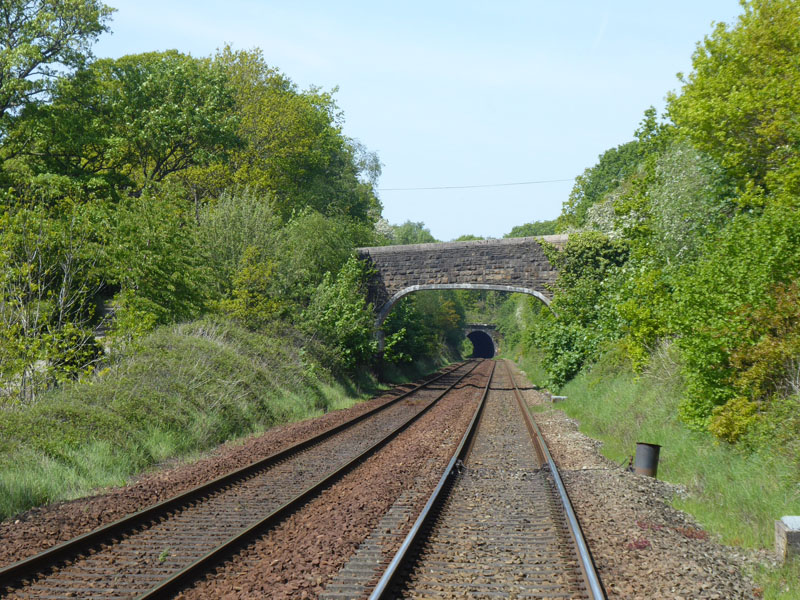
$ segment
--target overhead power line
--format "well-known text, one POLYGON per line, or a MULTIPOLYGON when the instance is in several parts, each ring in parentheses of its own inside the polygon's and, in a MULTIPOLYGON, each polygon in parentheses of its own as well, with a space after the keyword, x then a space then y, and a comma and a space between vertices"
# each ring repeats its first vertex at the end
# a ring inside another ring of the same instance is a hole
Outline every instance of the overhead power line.
POLYGON ((434 190, 460 189, 483 188, 530 185, 573 181, 574 177, 569 179, 559 179, 532 181, 488 184, 470 185, 448 186, 418 187, 392 188, 379 188, 379 191, 411 191, 434 190))

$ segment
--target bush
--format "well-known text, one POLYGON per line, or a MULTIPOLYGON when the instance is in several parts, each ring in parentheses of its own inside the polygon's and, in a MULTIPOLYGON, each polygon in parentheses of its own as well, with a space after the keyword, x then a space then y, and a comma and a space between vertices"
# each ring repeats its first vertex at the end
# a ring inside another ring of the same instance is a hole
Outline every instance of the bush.
POLYGON ((758 389, 786 373, 785 361, 773 362, 770 357, 780 355, 787 358, 793 353, 791 337, 779 343, 770 329, 783 328, 782 336, 797 324, 796 306, 784 299, 784 309, 775 313, 780 293, 789 293, 789 284, 800 276, 800 215, 796 210, 773 206, 766 209, 763 214, 743 213, 731 221, 730 225, 708 241, 702 259, 681 269, 675 283, 671 318, 679 335, 678 342, 685 360, 686 395, 681 406, 681 414, 692 427, 707 428, 714 407, 723 405, 742 392, 753 401, 758 399, 758 389))
POLYGON ((131 476, 166 459, 190 455, 236 437, 322 412, 347 396, 326 369, 313 360, 317 343, 287 326, 274 323, 270 330, 253 333, 227 320, 206 318, 195 322, 158 328, 138 342, 138 351, 122 357, 108 369, 82 383, 69 383, 46 394, 28 406, 0 409, 0 519, 35 505, 76 497, 96 487, 122 484, 131 476))
POLYGON ((303 328, 308 334, 319 338, 329 351, 329 356, 334 357, 331 365, 338 370, 352 371, 358 364, 368 364, 377 349, 374 332, 374 313, 371 306, 366 301, 367 282, 373 274, 367 264, 352 256, 334 278, 330 273, 326 273, 303 316, 303 328))

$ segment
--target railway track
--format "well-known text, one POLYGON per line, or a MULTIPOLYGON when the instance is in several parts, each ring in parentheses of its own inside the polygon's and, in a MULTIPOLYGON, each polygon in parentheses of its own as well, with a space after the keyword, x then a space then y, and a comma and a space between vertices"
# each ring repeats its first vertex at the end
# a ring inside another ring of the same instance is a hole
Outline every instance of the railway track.
POLYGON ((107 526, 64 543, 40 554, 0 569, 0 596, 11 598, 168 598, 257 537, 361 463, 412 424, 474 370, 479 363, 473 360, 444 373, 353 420, 311 439, 107 526))
MULTIPOLYGON (((606 598, 603 591, 557 470, 517 388, 507 363, 495 370, 471 426, 435 491, 370 595, 370 600, 395 598, 606 598)), ((332 584, 322 598, 356 597, 352 575, 348 585, 332 584)))

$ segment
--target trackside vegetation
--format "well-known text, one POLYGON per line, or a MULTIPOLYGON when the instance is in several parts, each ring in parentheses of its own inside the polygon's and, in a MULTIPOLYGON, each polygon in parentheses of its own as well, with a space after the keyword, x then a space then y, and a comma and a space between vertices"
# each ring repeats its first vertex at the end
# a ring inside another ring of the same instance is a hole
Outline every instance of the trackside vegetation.
POLYGON ((571 235, 563 251, 549 250, 550 259, 560 269, 550 311, 529 303, 505 312, 508 335, 528 348, 540 350, 549 386, 557 390, 610 351, 623 355, 636 373, 646 371, 656 350, 668 345, 676 355, 683 384, 676 412, 685 426, 750 451, 775 443, 795 458, 798 420, 786 417, 800 410, 798 370, 800 363, 800 294, 797 283, 800 278, 800 134, 796 128, 800 102, 795 50, 800 49, 800 5, 785 0, 755 0, 742 3, 743 13, 734 25, 719 24, 694 52, 692 72, 680 78, 683 88, 668 95, 667 112, 659 117, 653 109, 647 110, 632 141, 601 154, 598 163, 579 176, 555 228, 571 235))
MULTIPOLYGON (((691 73, 679 76, 681 87, 668 95, 665 115, 649 108, 630 142, 608 150, 579 177, 554 227, 570 236, 563 251, 549 250, 550 259, 560 267, 550 310, 530 299, 514 296, 495 311, 510 354, 523 355, 525 367, 537 383, 570 397, 563 405, 587 433, 604 441, 604 453, 620 463, 633 453, 636 440, 664 444, 659 476, 683 487, 674 503, 690 512, 727 543, 772 551, 774 519, 800 512, 800 186, 800 72, 796 69, 800 46, 800 4, 787 0, 748 0, 735 24, 717 24, 694 51, 691 73)), ((800 568, 795 560, 781 570, 765 569, 757 574, 766 598, 800 598, 800 568)))
POLYGON ((382 166, 376 155, 342 133, 343 116, 330 89, 299 89, 290 78, 268 64, 260 50, 221 49, 212 56, 196 57, 174 50, 136 54, 114 59, 93 57, 90 45, 108 29, 113 9, 95 0, 8 1, 0 9, 0 192, 0 519, 39 504, 76 497, 98 487, 118 484, 162 461, 192 456, 226 440, 346 405, 377 389, 376 374, 409 378, 457 356, 465 310, 453 294, 431 294, 405 300, 385 328, 387 350, 381 358, 376 353, 373 308, 365 301, 369 267, 355 257, 355 247, 405 242, 404 227, 383 222, 375 186, 382 166))
MULTIPOLYGON (((675 502, 728 544, 771 550, 773 519, 800 512, 800 2, 790 0, 743 0, 737 22, 715 25, 693 54, 691 72, 679 76, 680 88, 668 94, 665 114, 648 109, 630 141, 604 153, 577 178, 558 219, 520 224, 507 237, 569 233, 564 250, 546 249, 559 272, 550 309, 531 297, 472 291, 427 292, 405 296, 385 321, 385 353, 376 355, 373 309, 365 298, 370 269, 354 255, 358 246, 436 242, 422 222, 391 225, 383 219, 376 186, 382 168, 378 156, 344 134, 334 90, 300 89, 257 50, 221 49, 210 57, 195 57, 176 50, 97 59, 91 44, 110 29, 111 8, 95 0, 11 0, 0 4, 0 21, 14 26, 0 34, 0 517, 123 482, 164 461, 194 456, 223 441, 350 404, 377 388, 377 373, 403 379, 433 367, 467 349, 461 329, 466 322, 496 322, 504 336, 503 347, 537 383, 570 397, 562 406, 621 463, 639 440, 665 444, 659 476, 680 486, 675 502)), ((756 573, 767 598, 800 598, 798 561, 756 573)))
POLYGON ((7 517, 29 507, 81 496, 95 488, 123 484, 133 475, 172 457, 184 457, 203 452, 227 440, 348 405, 377 388, 377 381, 366 379, 358 384, 337 381, 314 357, 315 343, 296 331, 277 328, 268 332, 253 332, 229 320, 209 317, 188 323, 162 327, 138 340, 136 347, 83 383, 70 382, 44 395, 37 403, 5 409, 0 420, 0 515, 7 517))
MULTIPOLYGON (((735 446, 719 443, 706 433, 691 431, 679 418, 678 408, 683 390, 675 348, 665 347, 655 353, 644 373, 634 373, 629 364, 620 364, 620 353, 607 353, 589 369, 584 370, 560 390, 568 398, 556 406, 578 421, 582 432, 603 442, 601 453, 621 465, 627 465, 638 441, 662 445, 657 478, 678 485, 673 501, 674 506, 695 516, 701 525, 726 544, 771 552, 774 545, 774 520, 785 514, 798 514, 800 503, 796 466, 792 459, 780 453, 764 449, 758 452, 743 452, 735 446)), ((793 560, 778 570, 766 565, 752 573, 764 591, 763 598, 794 599, 800 591, 800 560, 793 560)), ((542 384, 548 376, 541 368, 541 356, 526 354, 519 363, 533 382, 542 384)))

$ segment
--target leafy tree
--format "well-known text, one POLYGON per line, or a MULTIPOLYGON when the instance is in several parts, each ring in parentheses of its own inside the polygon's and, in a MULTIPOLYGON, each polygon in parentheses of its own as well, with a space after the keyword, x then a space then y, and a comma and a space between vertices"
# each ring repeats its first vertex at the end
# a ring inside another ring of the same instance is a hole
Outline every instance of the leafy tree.
POLYGON ((281 315, 282 303, 279 295, 275 293, 274 277, 275 261, 263 247, 255 246, 249 246, 244 249, 240 261, 239 268, 233 277, 231 296, 221 301, 221 308, 247 327, 254 330, 262 329, 281 315))
POLYGON ((478 236, 477 236, 470 234, 465 234, 458 237, 451 241, 461 242, 462 241, 475 241, 484 240, 485 238, 478 236))
POLYGON ((120 334, 139 334, 155 325, 196 318, 206 310, 213 295, 211 276, 204 250, 190 225, 191 221, 180 199, 164 194, 157 196, 146 193, 139 197, 129 197, 120 201, 109 215, 111 232, 105 247, 110 259, 105 281, 120 289, 115 298, 116 311, 115 326, 120 334))
POLYGON ((101 178, 115 185, 139 190, 189 168, 223 159, 237 144, 238 119, 234 111, 233 99, 224 73, 207 59, 196 59, 175 51, 168 51, 125 56, 119 59, 101 59, 71 76, 60 79, 53 88, 51 104, 32 107, 22 113, 20 131, 16 132, 11 144, 24 145, 18 152, 28 157, 35 171, 62 174, 81 179, 101 178))
POLYGON ((742 191, 752 186, 756 189, 739 200, 745 205, 764 202, 757 192, 783 190, 790 195, 787 201, 794 202, 800 187, 800 125, 797 118, 797 108, 800 103, 800 71, 797 66, 800 52, 800 6, 795 0, 750 0, 742 2, 744 12, 733 27, 719 22, 711 35, 698 45, 693 57, 693 71, 681 79, 683 86, 680 93, 668 96, 668 111, 675 123, 699 150, 707 153, 732 174, 742 191))
POLYGON ((197 175, 199 181, 215 195, 212 188, 223 189, 232 185, 243 186, 269 197, 273 210, 287 221, 295 211, 309 208, 326 215, 340 215, 371 222, 381 212, 373 187, 380 173, 380 162, 359 143, 344 136, 341 131, 342 116, 331 94, 314 88, 301 93, 292 81, 266 63, 260 50, 234 52, 228 46, 216 55, 214 62, 226 74, 235 93, 236 112, 240 118, 238 133, 245 145, 232 156, 228 167, 218 165, 197 175))
POLYGON ((293 217, 277 234, 275 261, 276 261, 275 290, 282 298, 295 304, 301 309, 307 305, 326 273, 337 274, 350 257, 354 247, 371 245, 374 239, 371 228, 367 224, 342 217, 328 217, 310 209, 306 209, 293 217))
POLYGON ((97 219, 91 208, 79 205, 66 214, 51 214, 44 206, 24 207, 11 205, 0 210, 0 377, 3 382, 0 394, 24 401, 34 400, 41 392, 59 382, 90 370, 103 354, 93 335, 95 293, 100 289, 99 268, 103 253, 95 240, 93 220, 97 219))
POLYGON ((594 323, 604 290, 603 285, 613 271, 626 263, 629 255, 629 246, 624 240, 612 239, 598 232, 584 232, 571 235, 562 251, 550 251, 548 257, 558 273, 554 288, 555 292, 552 306, 555 312, 564 318, 586 326, 594 323))
MULTIPOLYGON (((267 200, 256 197, 252 192, 246 190, 236 193, 226 193, 215 202, 206 204, 201 211, 197 233, 200 245, 206 251, 216 287, 216 295, 221 298, 229 297, 234 287, 234 279, 249 248, 256 248, 257 252, 266 256, 276 256, 279 232, 283 224, 281 220, 272 210, 267 200)), ((274 259, 272 265, 265 263, 265 268, 274 269, 274 259)), ((254 259, 251 251, 250 262, 254 259)))
POLYGON ((542 353, 545 369, 549 376, 551 385, 558 387, 576 375, 582 367, 597 358, 602 343, 617 339, 621 335, 619 318, 615 307, 616 297, 615 293, 622 268, 629 258, 629 246, 624 240, 612 239, 598 232, 572 233, 563 250, 548 249, 548 257, 558 271, 551 311, 540 311, 528 332, 527 346, 536 348, 542 353))
POLYGON ((535 221, 513 227, 511 231, 503 236, 505 238, 512 238, 537 236, 552 235, 556 233, 556 220, 545 220, 543 221, 535 221))
POLYGON ((654 181, 647 193, 653 233, 652 243, 656 251, 666 263, 677 264, 696 258, 707 237, 724 226, 736 211, 731 199, 735 193, 726 174, 709 156, 700 152, 684 140, 677 140, 656 158, 654 181))
MULTIPOLYGON (((760 340, 767 339, 771 326, 765 315, 774 313, 778 297, 770 292, 797 280, 800 275, 800 219, 795 209, 772 205, 761 215, 746 212, 736 216, 727 227, 708 239, 702 259, 683 266, 679 276, 674 279, 673 307, 670 318, 679 336, 677 340, 683 355, 686 393, 681 409, 683 419, 696 428, 707 428, 714 407, 723 405, 737 396, 737 378, 745 364, 741 359, 737 368, 733 357, 758 356, 760 340)), ((785 372, 783 364, 771 364, 770 368, 776 375, 785 372)))
POLYGON ((407 295, 396 304, 382 326, 386 336, 384 359, 390 362, 401 363, 424 357, 437 358, 449 347, 453 351, 457 351, 463 339, 463 326, 465 322, 465 312, 456 290, 444 290, 440 291, 425 291, 407 295))
POLYGON ((618 298, 616 307, 623 320, 627 351, 636 369, 647 364, 650 352, 662 341, 677 334, 672 326, 673 294, 676 279, 681 278, 681 268, 702 256, 709 237, 724 227, 735 212, 735 206, 730 199, 733 191, 723 170, 708 156, 696 150, 684 139, 677 139, 646 160, 642 176, 616 198, 614 219, 615 227, 622 225, 631 247, 631 258, 626 267, 626 272, 615 292, 618 298))
POLYGON ((391 243, 395 245, 430 243, 437 241, 422 222, 413 222, 409 220, 402 224, 392 226, 391 243))
POLYGON ((640 159, 639 141, 633 141, 608 150, 601 155, 597 164, 593 167, 585 170, 583 174, 578 176, 568 199, 562 209, 562 213, 556 221, 557 230, 563 232, 583 226, 586 220, 588 211, 590 207, 602 201, 605 195, 616 188, 635 171, 640 159))
POLYGON ((27 104, 42 97, 54 78, 63 74, 64 70, 82 67, 91 56, 89 48, 99 35, 108 30, 107 24, 113 9, 95 0, 4 0, 0 5, 0 118, 0 137, 7 126, 7 119, 27 104))

